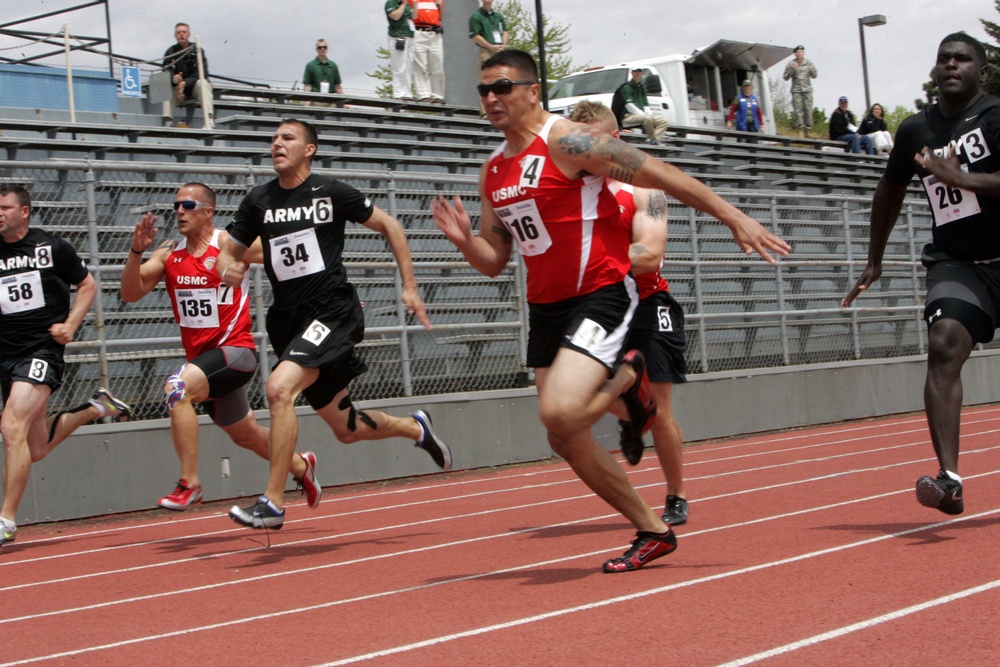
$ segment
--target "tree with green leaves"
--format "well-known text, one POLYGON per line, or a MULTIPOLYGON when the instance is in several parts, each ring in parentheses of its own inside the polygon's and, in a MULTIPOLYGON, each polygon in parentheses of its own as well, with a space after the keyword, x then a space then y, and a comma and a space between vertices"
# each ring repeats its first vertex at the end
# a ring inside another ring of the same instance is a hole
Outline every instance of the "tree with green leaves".
MULTIPOLYGON (((988 78, 984 85, 984 89, 986 93, 994 95, 1000 95, 1000 46, 984 42, 984 47, 987 53, 988 78)), ((980 21, 988 35, 995 41, 1000 42, 1000 27, 997 23, 981 19, 980 21)), ((1000 13, 1000 0, 994 0, 994 9, 1000 13)))
MULTIPOLYGON (((557 80, 590 64, 575 65, 568 54, 570 49, 568 32, 570 26, 551 21, 543 12, 542 18, 546 57, 546 72, 548 80, 557 80)), ((538 61, 537 22, 534 14, 527 11, 518 0, 494 3, 494 9, 502 14, 506 19, 509 38, 508 48, 528 51, 538 61)), ((366 72, 366 75, 376 81, 376 93, 379 97, 388 98, 392 95, 392 74, 388 63, 390 55, 386 47, 377 47, 378 66, 374 72, 366 72)))

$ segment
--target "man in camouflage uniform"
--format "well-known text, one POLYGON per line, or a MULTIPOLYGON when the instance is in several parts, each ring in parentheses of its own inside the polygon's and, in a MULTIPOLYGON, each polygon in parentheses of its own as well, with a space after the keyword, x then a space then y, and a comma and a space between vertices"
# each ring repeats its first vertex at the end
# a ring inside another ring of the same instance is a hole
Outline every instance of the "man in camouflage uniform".
POLYGON ((804 46, 800 45, 795 48, 794 53, 795 58, 786 65, 783 77, 785 81, 791 79, 791 93, 795 124, 795 129, 801 130, 803 137, 809 136, 812 125, 813 101, 813 89, 810 79, 817 78, 817 71, 813 63, 805 58, 804 46))

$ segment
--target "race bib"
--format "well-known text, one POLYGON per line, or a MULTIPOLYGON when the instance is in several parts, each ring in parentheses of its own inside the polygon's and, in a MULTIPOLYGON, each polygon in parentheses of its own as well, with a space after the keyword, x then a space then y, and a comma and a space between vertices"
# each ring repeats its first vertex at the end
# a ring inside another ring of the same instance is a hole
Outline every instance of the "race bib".
POLYGON ((181 326, 187 328, 215 328, 219 327, 218 308, 218 297, 219 291, 215 288, 201 288, 176 290, 175 294, 181 326))
POLYGON ((521 254, 525 256, 535 256, 545 253, 552 244, 552 239, 543 222, 534 199, 523 201, 496 209, 497 214, 511 233, 518 245, 521 254))
MULTIPOLYGON (((937 177, 932 174, 921 179, 928 196, 936 225, 941 226, 960 219, 975 215, 982 211, 976 194, 969 190, 953 187, 939 181, 937 177)), ((967 171, 967 166, 962 164, 963 171, 967 171)))
POLYGON ((671 332, 674 330, 669 306, 658 306, 657 312, 659 331, 664 332, 671 332))
POLYGON ((18 313, 42 308, 45 304, 40 272, 36 270, 3 277, 0 281, 0 312, 7 314, 18 313))
POLYGON ((270 257, 272 269, 278 281, 290 280, 324 271, 326 267, 320 251, 315 229, 307 229, 271 239, 270 244, 270 257))

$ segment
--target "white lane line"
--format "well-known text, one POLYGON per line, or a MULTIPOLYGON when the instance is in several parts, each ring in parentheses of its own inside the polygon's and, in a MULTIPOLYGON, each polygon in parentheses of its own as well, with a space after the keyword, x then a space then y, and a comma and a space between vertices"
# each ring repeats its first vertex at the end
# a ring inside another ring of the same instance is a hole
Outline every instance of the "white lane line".
MULTIPOLYGON (((380 489, 372 492, 341 496, 324 500, 322 504, 339 503, 375 497, 380 498, 397 494, 482 483, 493 481, 525 478, 551 474, 565 475, 567 479, 546 483, 551 484, 575 483, 578 479, 568 467, 560 465, 546 465, 544 470, 503 475, 496 475, 470 480, 458 480, 449 482, 433 481, 397 489, 380 489)), ((146 523, 95 530, 69 535, 65 534, 44 538, 21 540, 20 544, 38 544, 138 530, 160 528, 168 521, 175 524, 219 519, 220 513, 152 521, 146 523)), ((165 539, 135 542, 125 545, 24 559, 6 559, 0 563, 0 568, 47 560, 88 555, 110 550, 140 547, 158 543, 238 532, 243 529, 237 528, 224 531, 215 531, 165 539)), ((885 426, 885 422, 875 422, 861 426, 827 430, 821 435, 837 435, 841 433, 872 430, 885 426)), ((752 455, 686 462, 688 466, 783 452, 792 450, 775 450, 771 452, 759 452, 752 455)), ((787 441, 809 437, 817 437, 817 433, 801 434, 797 432, 788 436, 769 439, 763 442, 787 441)), ((659 472, 657 465, 628 471, 630 475, 659 472)), ((296 520, 294 522, 321 520, 333 517, 345 516, 349 513, 325 515, 296 520)), ((893 420, 890 425, 925 421, 921 418, 908 420, 893 420)), ((692 448, 684 453, 686 460, 699 453, 701 448, 692 448)), ((963 428, 979 423, 997 420, 968 420, 963 423, 963 428)), ((711 479, 716 475, 707 475, 702 477, 689 477, 688 481, 711 479)), ((970 439, 985 433, 967 433, 962 438, 970 439)), ((495 490, 488 493, 500 493, 533 486, 511 489, 495 490)), ((860 439, 831 441, 824 444, 838 444, 860 439)), ((876 449, 856 453, 860 455, 882 451, 876 449)), ((289 503, 287 507, 301 507, 305 503, 289 503)), ((755 442, 731 446, 741 447, 763 443, 755 442)), ((919 445, 929 442, 925 439, 908 444, 919 445)), ((462 495, 444 499, 462 499, 472 496, 462 495)), ((435 501, 408 502, 405 506, 435 501)), ((765 467, 746 470, 752 472, 769 468, 765 467)), ((394 509, 401 506, 397 505, 383 508, 394 509)), ((713 450, 726 449, 730 447, 718 447, 713 450)), ((728 474, 738 474, 737 470, 728 474)), ((805 448, 818 446, 810 445, 805 448)))
MULTIPOLYGON (((608 548, 596 551, 562 557, 514 567, 365 595, 347 599, 330 601, 316 605, 214 624, 99 646, 74 650, 73 654, 98 650, 192 633, 293 614, 301 613, 449 584, 494 576, 505 573, 538 568, 546 565, 608 554, 608 548)), ((91 605, 79 608, 50 612, 3 620, 0 624, 34 619, 146 600, 162 598, 183 593, 200 591, 284 576, 312 572, 403 555, 407 555, 540 530, 533 528, 510 533, 502 533, 374 556, 310 567, 289 572, 275 573, 242 580, 208 585, 180 591, 174 591, 91 605)), ((838 509, 848 505, 876 500, 903 493, 910 493, 910 488, 877 495, 776 515, 698 531, 685 535, 682 539, 729 529, 734 529, 832 509, 838 509)), ((897 535, 921 531, 1000 512, 1000 508, 985 512, 904 531, 897 535)), ((706 578, 672 585, 664 590, 715 580, 725 576, 713 575, 706 578)), ((551 525, 550 528, 588 522, 591 518, 551 525)), ((753 571, 770 565, 766 564, 733 571, 734 574, 753 571)), ((885 539, 891 535, 857 542, 857 546, 885 539)), ((840 546, 813 553, 818 554, 840 550, 840 546)), ((966 478, 980 477, 997 474, 999 470, 966 478)), ((792 557, 774 563, 793 562, 801 557, 792 557)), ((65 657, 64 652, 51 657, 65 657)), ((48 659, 44 656, 29 661, 48 659)), ((613 513, 601 518, 618 516, 613 513)), ((604 603, 592 603, 600 606, 604 603)))
MULTIPOLYGON (((572 475, 572 470, 565 466, 540 463, 544 470, 521 471, 509 474, 497 474, 470 480, 457 480, 445 482, 439 479, 400 488, 380 489, 369 492, 332 497, 322 501, 323 505, 366 499, 374 497, 378 498, 427 490, 468 485, 553 474, 572 475)), ((737 445, 715 446, 709 445, 692 447, 685 450, 686 459, 705 453, 711 453, 724 449, 735 448, 830 435, 872 430, 900 424, 917 423, 926 423, 924 417, 910 419, 867 423, 863 425, 825 430, 822 434, 812 433, 806 434, 797 431, 786 436, 767 438, 737 445)), ((95 530, 69 535, 63 534, 50 537, 22 540, 20 544, 36 544, 63 541, 70 537, 74 539, 136 530, 161 528, 165 523, 179 524, 217 519, 219 514, 192 516, 172 516, 168 519, 158 519, 146 523, 95 530)), ((0 561, 0 567, 33 562, 37 559, 0 561)), ((994 420, 969 420, 962 423, 963 430, 973 424, 994 420)), ((647 469, 633 470, 629 473, 655 472, 660 469, 654 466, 647 469)), ((697 465, 725 459, 713 459, 706 461, 693 461, 688 465, 697 465)), ((288 507, 305 507, 305 502, 288 503, 288 507)), ((972 438, 979 434, 964 434, 962 438, 972 438)), ((786 450, 774 450, 774 452, 760 452, 759 454, 779 453, 786 450)), ((574 474, 568 482, 578 480, 574 474)), ((846 441, 830 441, 834 444, 846 441)))
MULTIPOLYGON (((260 546, 130 567, 89 573, 60 578, 23 583, 0 588, 0 592, 126 573, 193 562, 204 561, 263 550, 285 548, 361 535, 367 536, 380 531, 395 530, 454 520, 493 515, 505 511, 514 511, 564 502, 593 499, 589 492, 584 494, 506 507, 498 507, 471 513, 451 515, 401 524, 396 524, 345 533, 330 534, 320 537, 281 543, 270 547, 260 546)), ((842 470, 826 475, 762 486, 699 498, 699 503, 703 502, 821 481, 832 478, 878 471, 910 465, 932 459, 913 460, 860 469, 842 470)), ((184 539, 196 539, 208 536, 246 530, 244 527, 211 533, 202 533, 185 537, 169 538, 57 556, 42 557, 34 560, 39 560, 115 550, 161 543, 171 543, 184 539)), ((307 518, 288 522, 296 523, 334 518, 403 507, 412 507, 415 503, 410 504, 360 510, 329 516, 307 518)), ((611 518, 619 515, 613 513, 547 526, 535 527, 529 530, 542 530, 554 527, 611 518)), ((803 462, 799 461, 751 469, 747 472, 796 465, 803 462)), ((1000 449, 999 445, 982 449, 963 452, 964 456, 1000 449)), ((476 495, 510 492, 506 489, 462 496, 457 499, 464 499, 476 495)), ((661 486, 661 481, 634 487, 638 490, 661 486)), ((693 479, 705 479, 729 475, 735 473, 722 473, 693 479)), ((555 482, 544 485, 532 485, 528 488, 551 486, 561 482, 555 482)), ((969 479, 993 473, 965 476, 969 479)), ((14 619, 0 620, 2 624, 14 619)), ((435 499, 420 504, 439 501, 435 499)), ((492 539, 496 536, 490 536, 483 539, 492 539)))
POLYGON ((762 652, 722 664, 717 667, 742 667, 769 658, 785 654, 858 631, 865 630, 878 625, 917 613, 945 604, 1000 587, 1000 580, 996 580, 961 591, 907 607, 902 609, 823 633, 762 652))
MULTIPOLYGON (((552 618, 633 600, 657 594, 772 568, 937 528, 1000 513, 1000 508, 976 514, 923 526, 769 562, 638 592, 526 617, 503 623, 486 626, 326 663, 322 667, 334 667, 415 650, 446 642, 542 621, 552 618)), ((10 667, 76 656, 103 650, 185 635, 314 611, 337 606, 350 602, 381 597, 401 591, 387 591, 348 600, 338 600, 285 611, 275 612, 116 642, 67 651, 0 664, 0 667, 10 667)), ((408 591, 430 588, 447 583, 443 581, 402 589, 408 591)), ((537 567, 538 563, 490 573, 495 574, 537 567)), ((459 578, 453 581, 463 581, 490 575, 482 574, 459 578)), ((547 562, 564 562, 569 559, 564 557, 547 562)), ((572 558, 595 555, 583 554, 572 558)))

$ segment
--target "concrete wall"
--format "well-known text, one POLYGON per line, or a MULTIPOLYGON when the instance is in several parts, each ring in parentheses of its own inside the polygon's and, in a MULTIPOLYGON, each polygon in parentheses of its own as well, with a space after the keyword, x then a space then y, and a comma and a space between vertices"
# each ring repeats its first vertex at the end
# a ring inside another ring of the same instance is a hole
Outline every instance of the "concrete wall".
MULTIPOLYGON (((688 442, 733 435, 921 410, 925 362, 923 356, 893 360, 699 375, 674 391, 675 410, 688 442)), ((36 464, 18 518, 19 523, 74 518, 153 507, 157 498, 171 490, 179 474, 166 419, 144 422, 83 427, 42 462, 36 464)), ((438 433, 452 446, 456 469, 474 468, 543 459, 552 456, 536 414, 537 400, 533 389, 526 389, 362 403, 402 416, 421 406, 433 416, 438 433)), ((408 441, 394 440, 346 445, 338 444, 324 423, 307 409, 300 410, 299 450, 317 451, 319 481, 327 486, 437 472, 428 456, 408 441)), ((256 495, 266 485, 267 467, 263 461, 231 444, 220 430, 203 421, 200 470, 207 500, 256 495), (231 476, 223 479, 221 460, 229 457, 231 476)), ((966 405, 1000 401, 1000 368, 997 363, 998 351, 973 354, 963 373, 966 405)), ((607 449, 618 449, 615 420, 606 417, 593 428, 598 439, 607 449)))

